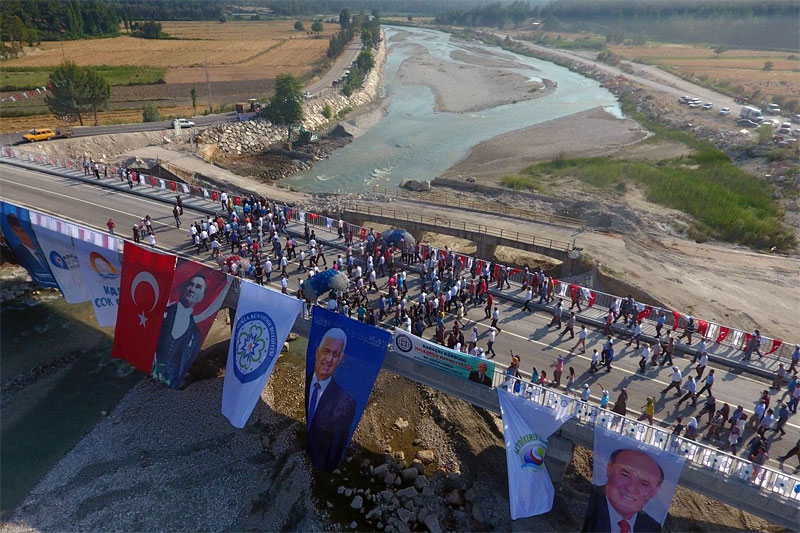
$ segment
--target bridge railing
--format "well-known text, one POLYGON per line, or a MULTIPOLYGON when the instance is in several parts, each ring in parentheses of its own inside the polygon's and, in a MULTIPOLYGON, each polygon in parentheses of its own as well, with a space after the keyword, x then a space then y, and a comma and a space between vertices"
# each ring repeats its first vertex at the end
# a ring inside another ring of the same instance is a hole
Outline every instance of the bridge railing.
POLYGON ((364 204, 353 203, 347 207, 347 211, 373 216, 391 218, 399 221, 403 221, 481 234, 501 239, 505 239, 523 244, 528 244, 559 251, 568 252, 573 249, 573 243, 512 230, 497 228, 492 226, 472 223, 467 221, 437 216, 433 213, 425 214, 412 214, 406 211, 402 211, 364 204))
POLYGON ((475 201, 451 194, 432 191, 417 193, 397 188, 390 188, 375 186, 373 190, 377 194, 393 197, 405 198, 436 205, 444 205, 482 212, 488 212, 506 216, 511 216, 536 222, 562 226, 569 226, 582 228, 586 226, 586 221, 580 219, 542 212, 528 209, 516 208, 499 202, 487 200, 475 201))
POLYGON ((565 408, 581 424, 599 426, 624 434, 639 441, 683 456, 696 467, 706 470, 728 481, 754 484, 767 493, 782 496, 800 507, 800 477, 796 476, 765 466, 756 465, 750 461, 722 451, 712 446, 687 438, 672 434, 668 429, 655 426, 629 418, 580 400, 578 396, 573 397, 502 373, 495 370, 495 385, 537 403, 554 409, 565 408))

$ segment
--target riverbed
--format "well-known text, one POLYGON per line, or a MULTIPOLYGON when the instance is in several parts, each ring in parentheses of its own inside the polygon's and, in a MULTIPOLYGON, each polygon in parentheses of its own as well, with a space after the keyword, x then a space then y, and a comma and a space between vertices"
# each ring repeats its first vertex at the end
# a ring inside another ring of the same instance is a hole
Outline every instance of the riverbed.
POLYGON ((360 192, 375 185, 396 187, 404 178, 432 179, 465 157, 473 146, 492 138, 537 124, 600 107, 619 118, 621 114, 615 97, 595 81, 548 62, 507 52, 497 47, 459 40, 446 33, 425 29, 387 27, 385 31, 388 52, 383 81, 383 96, 389 102, 384 118, 369 131, 313 168, 287 179, 287 184, 297 189, 312 192, 360 192), (432 76, 413 75, 413 63, 424 64, 432 76), (469 80, 481 76, 481 84, 470 85, 469 80), (470 88, 458 92, 459 84, 470 88))

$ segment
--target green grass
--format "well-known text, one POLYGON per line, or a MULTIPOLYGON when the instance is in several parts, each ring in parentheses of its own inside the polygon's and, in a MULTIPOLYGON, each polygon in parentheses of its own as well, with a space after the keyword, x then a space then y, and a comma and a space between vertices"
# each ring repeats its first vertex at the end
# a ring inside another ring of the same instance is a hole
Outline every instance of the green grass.
POLYGON ((521 191, 526 190, 538 192, 543 192, 545 188, 540 179, 530 175, 526 176, 514 175, 503 176, 501 181, 503 185, 517 191, 521 191))
POLYGON ((696 224, 692 232, 695 237, 702 239, 709 236, 762 249, 774 246, 782 250, 791 249, 797 241, 793 231, 783 227, 781 221, 782 215, 773 202, 768 185, 732 164, 723 153, 722 157, 707 150, 692 156, 656 163, 630 161, 605 158, 564 158, 527 167, 522 172, 534 178, 543 176, 574 177, 598 189, 607 190, 624 187, 625 183, 633 183, 642 188, 649 201, 683 211, 695 218, 696 224))
MULTIPOLYGON (((132 65, 114 66, 104 65, 90 68, 100 74, 113 86, 128 85, 144 85, 165 83, 164 77, 166 72, 166 67, 130 66, 132 65)), ((54 67, 3 67, 0 73, 0 90, 5 91, 30 90, 47 85, 49 75, 54 67)))

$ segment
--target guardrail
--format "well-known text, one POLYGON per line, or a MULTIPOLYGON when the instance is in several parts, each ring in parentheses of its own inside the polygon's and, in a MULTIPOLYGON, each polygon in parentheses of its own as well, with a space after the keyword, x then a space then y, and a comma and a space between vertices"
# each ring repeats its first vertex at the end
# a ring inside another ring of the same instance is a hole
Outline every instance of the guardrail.
POLYGON ((694 465, 729 480, 752 483, 768 493, 780 495, 800 506, 800 477, 791 475, 769 467, 756 465, 749 461, 694 440, 672 434, 669 430, 637 421, 569 396, 525 381, 511 376, 501 375, 501 380, 498 386, 513 392, 518 380, 521 389, 517 394, 539 404, 555 408, 566 405, 568 410, 580 423, 603 427, 665 450, 681 455, 694 465))
POLYGON ((394 197, 404 198, 436 205, 446 205, 450 207, 456 207, 485 213, 489 212, 504 216, 511 216, 536 222, 563 226, 586 227, 586 221, 576 218, 544 213, 532 210, 512 207, 499 202, 487 200, 479 201, 473 201, 448 193, 440 193, 433 191, 422 193, 417 193, 397 188, 388 188, 374 185, 374 193, 394 197))
POLYGON ((462 220, 435 216, 413 215, 405 212, 362 204, 354 203, 346 207, 347 211, 373 216, 392 218, 398 220, 450 229, 476 233, 497 238, 506 239, 520 243, 535 245, 565 252, 571 251, 574 247, 574 242, 568 242, 501 228, 495 228, 491 226, 473 223, 462 220))

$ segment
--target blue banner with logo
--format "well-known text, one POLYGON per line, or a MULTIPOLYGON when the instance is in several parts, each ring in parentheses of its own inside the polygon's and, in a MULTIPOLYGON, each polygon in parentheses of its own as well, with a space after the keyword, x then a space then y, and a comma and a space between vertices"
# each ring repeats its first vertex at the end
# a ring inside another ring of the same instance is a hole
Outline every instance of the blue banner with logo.
POLYGON ((40 246, 49 262, 50 269, 66 301, 73 304, 89 301, 89 296, 84 278, 73 242, 73 238, 78 236, 78 227, 58 218, 31 211, 30 215, 32 225, 40 246))
POLYGON ((74 245, 83 276, 86 283, 86 288, 94 309, 99 326, 108 327, 115 326, 119 301, 122 264, 119 249, 122 240, 115 237, 84 228, 79 228, 79 238, 74 240, 74 245))
POLYGON ((390 332, 318 307, 314 307, 306 361, 305 400, 306 424, 307 428, 306 449, 315 467, 327 470, 336 468, 343 456, 365 407, 383 362, 390 340, 390 332))
POLYGON ((510 511, 512 519, 524 518, 549 512, 552 508, 554 495, 554 488, 544 463, 546 455, 548 438, 560 428, 571 416, 568 412, 568 404, 555 409, 550 408, 504 390, 498 389, 498 397, 501 410, 507 461, 510 511))
POLYGON ((222 413, 235 427, 240 428, 244 426, 258 401, 275 365, 288 335, 301 309, 302 301, 248 281, 242 281, 236 316, 233 325, 223 386, 222 413))
POLYGON ((39 244, 30 222, 30 214, 28 209, 5 202, 0 202, 0 228, 4 239, 21 263, 28 271, 32 279, 39 284, 46 287, 57 288, 58 285, 49 267, 47 257, 39 244))
POLYGON ((448 373, 491 387, 495 368, 494 362, 486 359, 469 355, 423 339, 398 328, 394 328, 393 349, 397 354, 410 358, 448 373))

